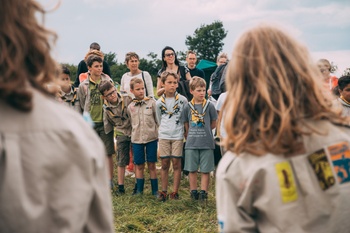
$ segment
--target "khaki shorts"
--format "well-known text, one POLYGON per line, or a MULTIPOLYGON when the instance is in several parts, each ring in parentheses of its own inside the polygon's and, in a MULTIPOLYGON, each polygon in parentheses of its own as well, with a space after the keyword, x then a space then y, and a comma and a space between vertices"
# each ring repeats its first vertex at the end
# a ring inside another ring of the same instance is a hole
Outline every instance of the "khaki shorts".
POLYGON ((130 154, 131 142, 131 138, 128 136, 118 136, 116 137, 117 145, 117 151, 116 149, 117 155, 117 165, 120 167, 124 167, 128 165, 130 161, 130 154))
POLYGON ((158 145, 160 158, 182 158, 183 154, 183 139, 179 140, 173 140, 163 139, 159 139, 158 145))

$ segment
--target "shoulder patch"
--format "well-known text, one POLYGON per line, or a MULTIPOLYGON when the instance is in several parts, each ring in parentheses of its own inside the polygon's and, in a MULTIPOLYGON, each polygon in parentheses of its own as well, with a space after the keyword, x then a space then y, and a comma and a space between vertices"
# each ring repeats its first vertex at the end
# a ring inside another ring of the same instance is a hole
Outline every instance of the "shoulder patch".
POLYGON ((349 142, 342 142, 337 144, 329 146, 327 149, 328 149, 334 168, 337 178, 340 184, 350 182, 350 147, 349 142))
POLYGON ((326 153, 324 149, 321 149, 311 154, 307 157, 311 166, 313 169, 319 182, 319 184, 322 190, 325 190, 329 188, 335 184, 335 178, 333 174, 331 166, 327 158, 326 153))
POLYGON ((298 195, 291 166, 289 162, 288 161, 284 161, 276 164, 275 167, 278 178, 280 189, 282 200, 283 203, 287 203, 295 201, 298 199, 298 195))

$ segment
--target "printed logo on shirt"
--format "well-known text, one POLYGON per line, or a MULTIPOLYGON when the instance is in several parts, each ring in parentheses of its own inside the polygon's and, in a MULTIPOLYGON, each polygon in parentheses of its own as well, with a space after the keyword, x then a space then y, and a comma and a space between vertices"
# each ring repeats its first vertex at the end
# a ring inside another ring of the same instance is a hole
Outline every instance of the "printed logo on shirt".
POLYGON ((324 148, 313 153, 308 156, 309 163, 310 163, 314 171, 319 182, 319 184, 322 190, 326 190, 327 189, 335 184, 335 178, 333 174, 331 166, 328 160, 324 148))
POLYGON ((276 164, 275 167, 279 182, 281 195, 283 203, 287 203, 295 201, 298 199, 298 195, 291 166, 289 162, 288 161, 284 161, 276 164))
POLYGON ((330 153, 335 172, 337 176, 339 183, 342 184, 350 181, 350 147, 349 142, 342 142, 337 144, 329 146, 328 149, 329 153, 330 153))

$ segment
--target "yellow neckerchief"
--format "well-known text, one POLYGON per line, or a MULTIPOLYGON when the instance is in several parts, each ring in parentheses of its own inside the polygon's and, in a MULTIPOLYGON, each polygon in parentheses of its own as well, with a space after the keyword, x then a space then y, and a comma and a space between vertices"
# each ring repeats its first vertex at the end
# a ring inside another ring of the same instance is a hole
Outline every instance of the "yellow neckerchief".
POLYGON ((205 98, 202 104, 202 108, 203 108, 201 115, 194 107, 195 103, 194 102, 194 98, 189 102, 189 106, 191 111, 191 121, 195 123, 196 124, 202 123, 203 125, 205 124, 204 119, 205 114, 209 104, 209 100, 208 102, 205 98))
POLYGON ((151 98, 145 97, 144 99, 140 100, 139 100, 135 98, 134 97, 133 101, 136 107, 137 106, 139 106, 137 105, 142 106, 144 104, 146 104, 146 101, 150 99, 151 98))
POLYGON ((340 99, 343 100, 346 104, 350 105, 350 101, 349 103, 341 94, 340 99))
POLYGON ((128 118, 127 112, 125 117, 124 118, 125 102, 123 96, 121 96, 117 91, 118 99, 119 100, 120 100, 122 104, 122 111, 121 116, 119 116, 113 113, 112 109, 109 106, 108 108, 108 104, 107 100, 104 100, 104 104, 103 107, 107 110, 107 114, 108 114, 113 118, 121 118, 121 120, 126 120, 126 118, 128 118))
POLYGON ((77 99, 77 88, 74 88, 72 85, 71 88, 71 93, 73 90, 73 98, 70 100, 68 100, 65 96, 66 93, 65 93, 62 91, 60 95, 61 99, 65 102, 69 102, 70 103, 74 106, 75 102, 77 99))
POLYGON ((179 104, 179 95, 176 91, 175 93, 175 102, 173 107, 172 112, 168 111, 166 106, 165 99, 166 97, 164 93, 160 98, 161 102, 161 108, 160 106, 161 112, 161 114, 168 114, 170 119, 173 115, 174 114, 180 111, 179 104))

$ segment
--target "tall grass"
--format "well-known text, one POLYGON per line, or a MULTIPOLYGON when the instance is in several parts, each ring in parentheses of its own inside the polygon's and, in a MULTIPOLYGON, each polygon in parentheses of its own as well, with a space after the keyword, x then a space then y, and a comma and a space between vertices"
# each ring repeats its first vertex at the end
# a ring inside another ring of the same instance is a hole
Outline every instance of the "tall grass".
MULTIPOLYGON (((206 203, 191 200, 188 179, 184 178, 181 181, 179 193, 181 199, 177 200, 168 200, 165 202, 161 202, 151 195, 151 187, 148 175, 146 171, 145 176, 145 187, 143 195, 131 195, 135 182, 135 178, 127 177, 125 181, 126 194, 119 196, 113 195, 113 205, 115 232, 179 232, 184 233, 191 232, 217 232, 217 226, 215 200, 215 195, 214 178, 211 179, 210 183, 208 199, 206 203)), ((169 175, 169 184, 168 192, 172 192, 172 172, 169 175)), ((160 189, 160 172, 158 169, 159 187, 160 189)), ((199 178, 197 183, 200 184, 199 178)))

